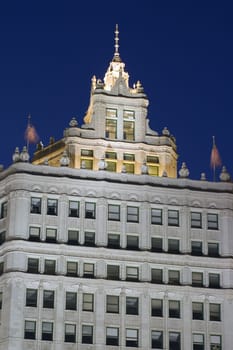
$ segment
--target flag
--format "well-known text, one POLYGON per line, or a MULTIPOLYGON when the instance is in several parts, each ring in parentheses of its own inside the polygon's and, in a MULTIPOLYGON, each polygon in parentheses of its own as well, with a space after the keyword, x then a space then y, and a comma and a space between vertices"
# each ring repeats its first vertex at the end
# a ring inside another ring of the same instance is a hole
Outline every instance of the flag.
POLYGON ((220 167, 221 165, 222 164, 220 155, 215 143, 215 138, 213 135, 213 146, 212 146, 210 162, 211 168, 215 169, 216 167, 220 167))
POLYGON ((27 127, 25 131, 25 139, 29 145, 29 143, 37 143, 39 141, 39 137, 34 126, 30 123, 30 118, 31 118, 29 114, 28 119, 28 123, 27 127))

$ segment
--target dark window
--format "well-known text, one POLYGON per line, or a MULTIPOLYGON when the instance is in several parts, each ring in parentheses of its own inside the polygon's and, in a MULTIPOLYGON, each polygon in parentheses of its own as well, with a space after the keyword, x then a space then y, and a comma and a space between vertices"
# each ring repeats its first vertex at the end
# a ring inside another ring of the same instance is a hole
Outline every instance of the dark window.
POLYGON ((0 262, 0 274, 1 276, 4 272, 4 262, 0 262))
POLYGON ((208 256, 214 257, 218 257, 219 255, 219 243, 216 243, 208 242, 208 256))
POLYGON ((137 281, 139 280, 138 269, 137 267, 126 267, 126 280, 129 281, 137 281))
POLYGON ((218 230, 218 214, 214 214, 208 213, 207 216, 207 229, 216 230, 218 230))
POLYGON ((33 307, 37 307, 37 289, 27 289, 26 292, 26 306, 33 307))
POLYGON ((28 258, 28 265, 27 272, 32 273, 39 273, 39 259, 33 258, 28 258))
POLYGON ((116 221, 120 221, 120 206, 118 205, 109 204, 108 207, 108 220, 116 221))
POLYGON ((2 310, 2 306, 3 294, 4 293, 0 292, 0 310, 2 310))
POLYGON ((139 240, 138 236, 127 235, 127 249, 134 250, 138 250, 139 248, 139 240))
POLYGON ((109 313, 119 313, 119 296, 109 295, 107 295, 106 300, 106 312, 109 313))
POLYGON ((107 265, 107 279, 112 280, 119 280, 120 278, 120 267, 117 265, 107 265))
POLYGON ((78 266, 77 262, 69 262, 68 260, 67 265, 67 276, 77 277, 78 273, 78 266))
POLYGON ((210 303, 209 306, 209 320, 212 321, 221 321, 221 306, 220 304, 210 303))
POLYGON ((69 201, 69 217, 79 217, 79 202, 75 201, 69 201))
POLYGON ((93 326, 87 325, 83 325, 82 328, 82 343, 85 344, 93 344, 93 326))
POLYGON ((95 219, 96 217, 96 204, 94 203, 86 202, 85 205, 85 218, 91 219, 95 219))
POLYGON ((168 239, 168 251, 169 253, 173 253, 176 254, 180 252, 179 241, 180 240, 174 239, 168 239))
POLYGON ((1 232, 0 233, 0 245, 4 243, 6 238, 6 233, 7 232, 3 231, 1 232))
POLYGON ((126 314, 133 315, 138 315, 138 298, 136 297, 126 297, 126 314))
POLYGON ((119 345, 119 329, 117 328, 111 327, 107 327, 106 332, 106 345, 110 345, 117 346, 119 345))
POLYGON ((42 338, 40 339, 45 340, 52 341, 53 339, 53 323, 51 322, 42 322, 42 338))
POLYGON ((152 283, 156 283, 160 284, 163 283, 163 270, 161 269, 156 269, 152 268, 151 271, 151 281, 152 283))
POLYGON ((126 347, 138 347, 138 330, 136 329, 126 329, 126 347))
POLYGON ((88 311, 93 312, 94 310, 94 294, 86 293, 84 293, 83 296, 83 301, 82 310, 84 311, 88 311))
POLYGON ((40 227, 38 227, 30 226, 29 229, 29 240, 32 241, 40 241, 40 227))
POLYGON ((31 321, 27 320, 29 321, 25 321, 24 335, 24 339, 36 339, 36 321, 31 321))
POLYGON ((43 295, 43 308, 54 308, 54 291, 48 290, 44 290, 43 295))
POLYGON ((7 216, 7 202, 5 202, 1 204, 1 219, 4 218, 8 217, 7 216))
POLYGON ((78 245, 79 243, 79 232, 75 230, 69 230, 68 233, 68 241, 67 243, 71 245, 78 245))
POLYGON ((180 272, 175 270, 169 270, 168 273, 168 283, 170 284, 179 285, 180 283, 180 272))
POLYGON ((76 325, 72 324, 65 324, 65 338, 64 340, 65 342, 74 343, 76 342, 76 325))
POLYGON ((162 225, 162 209, 160 209, 152 208, 151 211, 151 224, 162 225))
POLYGON ((202 254, 202 242, 200 241, 192 241, 191 244, 191 254, 197 256, 201 256, 202 254))
POLYGON ((176 332, 169 332, 169 350, 179 350, 181 349, 180 338, 180 333, 176 332))
POLYGON ((193 302, 192 305, 192 319, 195 320, 203 320, 204 318, 204 312, 203 303, 199 302, 193 302))
POLYGON ((203 273, 199 272, 192 272, 192 286, 197 287, 202 287, 203 285, 203 273))
POLYGON ((95 246, 95 232, 85 232, 84 235, 84 245, 89 246, 95 246))
POLYGON ((162 252, 163 250, 163 243, 162 238, 158 237, 152 237, 151 240, 151 250, 154 252, 162 252))
POLYGON ((137 207, 128 206, 127 209, 127 222, 133 222, 138 223, 139 221, 139 208, 137 207))
POLYGON ((175 210, 168 210, 168 226, 179 226, 179 211, 175 210))
POLYGON ((77 293, 73 292, 66 292, 66 310, 77 310, 77 293))
POLYGON ((120 235, 118 234, 108 234, 108 247, 111 248, 119 249, 120 247, 120 235))
POLYGON ((57 230, 53 228, 46 228, 46 242, 51 243, 56 243, 57 239, 57 230))
POLYGON ((152 330, 151 335, 151 347, 156 349, 163 349, 163 333, 162 331, 158 331, 152 330))
POLYGON ((172 318, 180 318, 180 301, 172 300, 170 300, 169 303, 169 317, 172 318))
POLYGON ((51 275, 55 275, 56 271, 56 261, 54 260, 45 260, 44 271, 45 274, 51 275))
POLYGON ((47 214, 50 215, 56 215, 54 216, 58 215, 58 201, 55 199, 48 199, 47 202, 47 214))
POLYGON ((41 198, 32 197, 31 200, 31 207, 30 212, 34 214, 41 214, 41 198))
POLYGON ((202 334, 193 334, 193 350, 204 350, 204 335, 202 334))
POLYGON ((151 316, 159 317, 163 317, 163 300, 161 299, 152 299, 151 302, 151 316))
POLYGON ((191 212, 191 227, 194 228, 202 228, 202 214, 199 212, 191 212))
POLYGON ((94 264, 86 263, 84 263, 83 268, 84 272, 83 270, 83 277, 88 278, 94 278, 94 264))
POLYGON ((209 288, 220 288, 220 275, 215 273, 209 273, 209 288))

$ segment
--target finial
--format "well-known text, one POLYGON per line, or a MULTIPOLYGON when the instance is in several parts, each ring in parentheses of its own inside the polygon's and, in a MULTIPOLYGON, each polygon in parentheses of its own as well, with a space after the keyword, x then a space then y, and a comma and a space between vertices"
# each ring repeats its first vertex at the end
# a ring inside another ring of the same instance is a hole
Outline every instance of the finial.
POLYGON ((219 177, 222 182, 227 182, 231 180, 230 174, 229 174, 225 165, 224 167, 223 165, 222 170, 219 177))
POLYGON ((114 56, 113 60, 116 61, 121 61, 119 51, 119 35, 118 24, 116 24, 115 35, 115 46, 114 44, 115 49, 114 56))
POLYGON ((183 162, 180 171, 179 169, 179 174, 180 178, 187 178, 189 175, 189 171, 187 167, 185 162, 183 162))

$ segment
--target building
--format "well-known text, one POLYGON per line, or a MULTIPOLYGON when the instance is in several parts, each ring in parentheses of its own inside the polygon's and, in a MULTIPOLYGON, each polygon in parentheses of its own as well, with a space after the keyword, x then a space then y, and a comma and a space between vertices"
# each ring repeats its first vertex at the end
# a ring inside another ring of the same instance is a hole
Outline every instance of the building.
POLYGON ((233 184, 224 168, 219 182, 207 182, 203 174, 200 181, 188 179, 188 168, 183 164, 177 178, 177 156, 175 139, 166 128, 160 134, 150 129, 147 114, 148 100, 140 81, 130 88, 127 73, 119 54, 118 31, 116 26, 115 37, 115 52, 103 81, 92 78, 90 104, 82 126, 73 118, 60 141, 51 140, 48 146, 39 145, 30 164, 26 147, 21 152, 17 149, 13 156, 13 165, 0 172, 0 204, 1 208, 0 231, 0 350, 104 350, 122 349, 211 350, 231 350, 233 341, 232 325, 233 321, 233 184))

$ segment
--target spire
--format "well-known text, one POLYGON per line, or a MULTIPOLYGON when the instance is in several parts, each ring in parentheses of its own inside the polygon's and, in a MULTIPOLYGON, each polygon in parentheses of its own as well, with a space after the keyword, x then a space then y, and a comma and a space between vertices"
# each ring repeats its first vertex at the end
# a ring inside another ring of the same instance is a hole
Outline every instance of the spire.
POLYGON ((115 46, 115 51, 113 59, 114 62, 121 62, 121 60, 119 52, 119 35, 118 24, 116 24, 115 35, 115 43, 114 48, 115 46))

